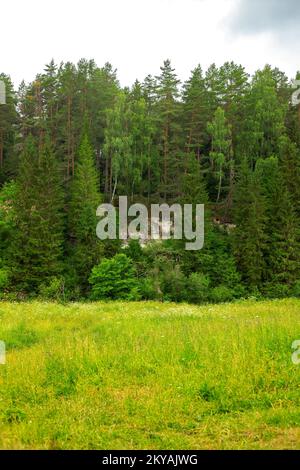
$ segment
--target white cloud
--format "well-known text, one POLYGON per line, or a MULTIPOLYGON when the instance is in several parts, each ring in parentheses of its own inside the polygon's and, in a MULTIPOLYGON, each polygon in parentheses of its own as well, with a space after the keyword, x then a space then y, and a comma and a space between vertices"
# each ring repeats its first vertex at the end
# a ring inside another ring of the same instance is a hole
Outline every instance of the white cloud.
POLYGON ((181 79, 185 79, 189 76, 190 70, 200 62, 204 69, 214 62, 221 64, 227 60, 233 60, 243 64, 250 73, 267 62, 280 67, 292 76, 300 66, 296 61, 299 55, 294 44, 275 49, 272 37, 268 32, 262 35, 242 36, 235 34, 234 28, 229 35, 226 25, 230 23, 237 6, 237 0, 84 0, 50 0, 12 0, 1 4, 0 55, 0 71, 11 74, 13 81, 19 83, 23 77, 27 82, 43 69, 44 64, 54 58, 57 63, 69 60, 76 62, 82 57, 93 58, 100 66, 109 61, 117 68, 122 85, 130 85, 137 78, 141 80, 149 73, 155 74, 159 73, 159 67, 164 59, 170 58, 181 79))
POLYGON ((243 33, 256 33, 269 31, 276 35, 286 34, 287 32, 298 35, 299 31, 300 10, 299 5, 299 0, 238 0, 231 24, 232 29, 243 33))

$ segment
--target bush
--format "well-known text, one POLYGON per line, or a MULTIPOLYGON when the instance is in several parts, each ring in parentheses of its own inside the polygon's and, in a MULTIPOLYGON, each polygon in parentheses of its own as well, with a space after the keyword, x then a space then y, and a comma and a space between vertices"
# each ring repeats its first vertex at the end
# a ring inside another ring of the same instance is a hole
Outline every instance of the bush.
POLYGON ((290 292, 289 293, 290 288, 288 285, 284 284, 274 283, 275 284, 271 283, 270 284, 266 284, 263 289, 263 294, 269 298, 275 299, 278 298, 284 298, 288 296, 289 296, 290 292))
POLYGON ((227 302, 232 300, 234 296, 234 292, 229 288, 223 285, 221 285, 211 290, 210 296, 210 300, 213 302, 218 303, 227 302))
POLYGON ((131 259, 129 259, 125 254, 118 254, 110 259, 105 259, 98 265, 93 268, 89 280, 92 287, 91 298, 94 300, 110 299, 133 300, 139 300, 141 296, 140 296, 138 280, 136 276, 136 272, 131 259))
POLYGON ((300 297, 300 282, 298 279, 294 285, 292 289, 292 295, 296 297, 300 297))
POLYGON ((1 268, 0 271, 0 291, 5 290, 9 285, 10 278, 10 274, 9 270, 5 268, 1 268))
POLYGON ((140 293, 142 298, 146 300, 161 300, 161 293, 159 283, 154 278, 148 277, 143 279, 140 282, 140 293))
POLYGON ((140 244, 139 240, 134 239, 130 239, 127 246, 126 246, 124 250, 126 255, 127 256, 131 259, 136 262, 141 261, 141 260, 143 257, 143 251, 140 244))
POLYGON ((245 287, 240 283, 239 283, 232 287, 233 295, 233 297, 237 299, 244 298, 246 296, 247 292, 245 287))
POLYGON ((165 269, 161 277, 161 283, 160 287, 163 294, 163 299, 169 301, 180 302, 186 299, 185 286, 186 288, 186 278, 181 271, 179 266, 174 266, 170 265, 169 268, 165 269))
POLYGON ((203 303, 207 301, 209 297, 209 287, 210 281, 209 277, 201 273, 192 273, 189 277, 187 281, 186 290, 187 301, 198 304, 199 303, 203 303))
POLYGON ((44 299, 64 300, 65 296, 65 282, 63 278, 57 277, 52 277, 46 282, 40 285, 39 290, 39 295, 44 299))

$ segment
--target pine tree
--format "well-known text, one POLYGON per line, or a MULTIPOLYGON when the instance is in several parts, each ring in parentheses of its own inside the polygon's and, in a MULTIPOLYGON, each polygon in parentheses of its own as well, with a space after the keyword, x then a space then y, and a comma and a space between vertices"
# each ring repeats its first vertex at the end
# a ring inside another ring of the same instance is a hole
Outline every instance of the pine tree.
POLYGON ((194 69, 190 78, 184 85, 183 90, 183 104, 182 117, 184 129, 185 153, 189 154, 192 150, 200 161, 200 156, 208 141, 207 123, 209 119, 209 98, 202 72, 201 66, 200 65, 194 69))
POLYGON ((264 257, 264 253, 266 246, 266 225, 267 221, 266 212, 266 205, 259 179, 257 174, 250 169, 247 160, 244 158, 239 172, 237 185, 235 189, 235 220, 236 226, 233 243, 235 256, 239 270, 245 283, 250 290, 254 290, 261 287, 264 277, 266 267, 264 257))
MULTIPOLYGON (((68 62, 65 64, 61 64, 58 70, 58 74, 59 86, 58 91, 59 113, 59 139, 61 143, 59 150, 60 157, 64 159, 65 173, 66 180, 67 179, 74 175, 75 167, 76 136, 81 133, 77 131, 75 124, 75 115, 79 116, 78 110, 76 114, 78 90, 77 87, 77 70, 73 63, 68 62)), ((82 114, 80 114, 80 121, 81 123, 82 114)))
POLYGON ((208 204, 208 197, 202 172, 201 171, 201 166, 194 153, 190 152, 186 157, 186 171, 182 173, 181 180, 181 199, 182 204, 208 204))
POLYGON ((151 75, 147 75, 142 84, 143 97, 144 97, 149 108, 153 108, 155 104, 157 96, 156 94, 157 88, 157 80, 151 75))
POLYGON ((264 193, 266 204, 266 212, 268 219, 268 223, 266 229, 266 233, 268 240, 265 250, 265 258, 267 266, 266 277, 266 282, 271 285, 277 285, 281 284, 287 288, 291 288, 298 278, 300 270, 300 258, 299 219, 294 208, 291 197, 284 180, 277 158, 271 156, 269 159, 257 160, 256 172, 259 176, 264 193))
POLYGON ((175 71, 172 67, 170 60, 166 60, 161 68, 161 74, 157 78, 157 114, 159 134, 158 139, 159 146, 162 163, 161 174, 161 183, 160 188, 165 202, 168 198, 172 199, 178 195, 178 183, 177 179, 179 171, 181 167, 181 161, 179 153, 179 144, 178 140, 179 134, 178 116, 179 110, 179 105, 178 101, 179 93, 178 86, 180 82, 177 78, 175 71))
POLYGON ((229 61, 220 67, 213 64, 203 76, 200 65, 193 70, 181 93, 177 76, 169 61, 165 61, 158 77, 147 76, 143 83, 136 81, 131 88, 120 88, 115 68, 107 63, 100 69, 93 60, 81 59, 76 65, 68 62, 57 67, 53 60, 28 84, 22 83, 16 99, 8 76, 0 75, 7 85, 7 105, 0 105, 0 195, 4 197, 0 211, 0 235, 5 238, 1 246, 3 266, 10 271, 11 264, 15 286, 33 292, 39 290, 40 285, 63 273, 62 255, 72 283, 85 292, 90 268, 99 261, 104 249, 110 257, 119 249, 119 244, 102 244, 95 236, 96 219, 95 211, 100 201, 100 191, 109 202, 119 194, 126 194, 139 202, 206 203, 206 249, 198 253, 183 254, 183 244, 176 243, 177 259, 185 259, 183 271, 187 275, 194 271, 210 276, 210 286, 239 284, 232 256, 231 235, 233 230, 233 248, 244 283, 251 289, 259 288, 268 295, 291 292, 299 274, 300 160, 299 106, 291 106, 291 96, 294 90, 283 72, 268 66, 256 72, 251 82, 242 66, 229 61), (233 215, 237 229, 221 224, 211 229, 211 218, 233 223, 233 215), (224 275, 226 261, 233 266, 224 275), (61 182, 60 167, 64 177, 61 182), (11 181, 18 174, 17 182, 11 181), (6 204, 8 195, 12 200, 6 204))
POLYGON ((58 86, 57 67, 53 59, 45 67, 44 73, 41 77, 41 89, 42 97, 45 109, 46 118, 47 122, 47 128, 48 132, 51 137, 52 145, 57 145, 58 107, 58 86))
POLYGON ((222 104, 221 100, 220 79, 219 74, 219 70, 215 64, 212 64, 207 70, 205 76, 205 84, 208 91, 209 101, 210 115, 212 119, 212 117, 218 107, 222 104))
POLYGON ((14 92, 12 83, 9 77, 3 74, 0 74, 0 79, 5 85, 5 94, 6 100, 5 104, 0 104, 0 183, 4 182, 12 175, 16 174, 16 166, 17 162, 15 157, 14 146, 16 138, 16 134, 15 130, 17 122, 16 97, 14 92))
POLYGON ((277 186, 276 197, 273 206, 273 217, 269 220, 273 229, 273 238, 269 255, 268 270, 269 274, 271 274, 272 282, 284 284, 288 288, 285 293, 288 293, 298 279, 300 274, 300 222, 293 205, 290 194, 279 176, 279 181, 277 186))
POLYGON ((280 139, 279 148, 279 169, 283 179, 285 185, 288 190, 298 216, 300 216, 300 149, 291 141, 289 137, 284 136, 280 139))
POLYGON ((42 147, 38 146, 33 137, 29 136, 26 141, 21 159, 19 175, 17 181, 17 192, 14 205, 16 231, 11 254, 11 260, 15 285, 28 292, 36 292, 40 284, 48 281, 52 278, 61 274, 62 270, 63 228, 63 193, 59 168, 57 161, 48 138, 42 147))
POLYGON ((101 198, 99 190, 98 177, 94 160, 94 153, 89 140, 87 133, 85 133, 82 138, 76 161, 74 177, 70 184, 70 194, 68 206, 68 232, 69 242, 68 251, 70 258, 69 267, 70 274, 74 277, 73 281, 77 282, 83 291, 87 287, 89 274, 93 266, 98 263, 100 259, 102 246, 100 241, 96 236, 96 226, 97 224, 96 211, 101 202, 101 198))
POLYGON ((151 195, 157 196, 160 183, 160 157, 158 147, 158 130, 157 107, 157 82, 155 78, 150 75, 148 75, 145 79, 142 85, 143 96, 146 103, 146 111, 147 115, 146 122, 147 148, 147 199, 149 204, 151 195))
POLYGON ((3 185, 0 191, 0 269, 3 264, 7 264, 7 259, 9 262, 9 254, 11 245, 13 238, 14 233, 16 229, 15 224, 15 216, 13 208, 13 202, 15 198, 17 189, 15 181, 10 181, 3 185))

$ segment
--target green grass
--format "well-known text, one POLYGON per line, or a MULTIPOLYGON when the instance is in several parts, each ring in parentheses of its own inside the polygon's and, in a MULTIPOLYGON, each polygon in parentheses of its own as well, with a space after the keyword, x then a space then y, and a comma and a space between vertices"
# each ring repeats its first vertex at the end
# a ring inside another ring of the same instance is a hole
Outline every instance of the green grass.
POLYGON ((0 303, 0 340, 5 340, 7 347, 7 365, 0 365, 0 449, 273 449, 300 449, 300 367, 291 362, 291 343, 300 337, 300 301, 292 299, 283 301, 248 302, 204 307, 154 303, 103 303, 62 305, 50 303, 0 303))

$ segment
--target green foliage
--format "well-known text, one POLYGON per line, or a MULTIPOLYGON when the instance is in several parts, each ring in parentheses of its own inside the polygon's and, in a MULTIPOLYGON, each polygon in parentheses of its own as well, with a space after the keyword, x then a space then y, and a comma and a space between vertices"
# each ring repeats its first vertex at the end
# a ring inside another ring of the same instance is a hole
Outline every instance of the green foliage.
POLYGON ((213 121, 208 124, 208 131, 211 136, 212 142, 212 149, 210 153, 210 157, 212 160, 213 167, 215 168, 215 173, 218 184, 217 185, 217 203, 219 202, 222 190, 222 185, 225 169, 231 169, 232 163, 232 151, 231 128, 227 124, 224 111, 222 108, 218 107, 215 113, 213 121))
POLYGON ((299 368, 291 362, 291 344, 300 325, 299 318, 300 301, 296 299, 282 300, 257 302, 252 300, 228 304, 201 306, 155 302, 123 302, 72 303, 65 305, 48 302, 1 303, 0 339, 11 339, 6 366, 0 366, 1 393, 0 408, 0 449, 129 449, 193 449, 198 446, 204 449, 299 449, 299 368), (26 319, 26 330, 18 334, 10 330, 20 325, 20 319, 26 319))
POLYGON ((10 271, 6 268, 1 268, 0 271, 0 292, 7 288, 9 286, 10 280, 10 271))
POLYGON ((40 297, 44 299, 59 300, 64 300, 65 294, 65 282, 63 278, 59 277, 56 277, 49 279, 47 283, 44 283, 39 286, 39 293, 40 297))
POLYGON ((16 133, 18 118, 16 106, 17 101, 15 92, 10 77, 0 72, 0 80, 5 83, 6 99, 6 105, 0 105, 0 186, 10 178, 15 177, 17 170, 17 157, 15 149, 16 139, 16 133))
POLYGON ((87 287, 87 279, 93 265, 99 262, 102 251, 102 244, 97 238, 95 233, 97 224, 96 211, 101 202, 101 198, 98 188, 98 178, 95 166, 94 159, 93 150, 90 144, 87 134, 84 134, 78 152, 78 160, 75 164, 75 173, 70 186, 70 197, 68 207, 68 229, 69 245, 68 249, 71 260, 71 267, 74 272, 74 283, 80 286, 83 292, 87 287))
POLYGON ((8 251, 14 234, 15 226, 15 221, 14 202, 17 192, 17 187, 16 182, 12 181, 5 184, 0 191, 0 267, 8 260, 9 256, 8 251))
POLYGON ((178 123, 179 111, 179 91, 178 87, 180 82, 177 77, 175 71, 172 67, 170 60, 166 60, 161 68, 161 72, 157 79, 156 95, 157 97, 156 105, 158 129, 157 137, 160 159, 160 173, 161 177, 159 191, 164 200, 177 198, 178 194, 178 180, 181 164, 178 153, 178 139, 180 132, 180 128, 178 123))
POLYGON ((139 284, 139 291, 142 299, 147 300, 161 300, 162 298, 162 293, 160 289, 160 285, 159 281, 155 279, 155 277, 148 277, 140 279, 139 284))
MULTIPOLYGON (((289 286, 285 284, 276 283, 276 281, 271 282, 273 283, 265 284, 262 290, 264 295, 269 298, 273 299, 284 298, 289 296, 291 292, 289 286)), ((297 296, 297 286, 295 286, 295 290, 294 290, 293 294, 297 296)))
POLYGON ((171 266, 166 265, 161 275, 160 285, 163 295, 164 300, 178 302, 185 300, 186 296, 185 291, 186 283, 186 279, 179 266, 174 266, 172 269, 171 266))
POLYGON ((234 232, 234 250, 238 266, 242 274, 243 279, 250 290, 260 286, 263 281, 263 278, 266 267, 266 262, 264 258, 264 252, 267 240, 266 231, 267 216, 266 213, 266 203, 264 197, 258 172, 254 172, 250 169, 246 160, 244 160, 240 169, 240 174, 236 189, 235 198, 236 202, 235 209, 235 222, 237 226, 234 232))
MULTIPOLYGON (((182 175, 181 180, 181 192, 183 196, 181 198, 181 202, 184 204, 206 204, 208 201, 208 197, 205 183, 199 162, 197 160, 194 153, 188 153, 185 157, 185 170, 182 175)), ((209 220, 209 217, 206 218, 209 220)))
POLYGON ((273 71, 269 65, 262 70, 257 71, 254 77, 249 91, 246 96, 245 114, 246 118, 242 127, 240 137, 241 147, 239 151, 242 155, 246 155, 253 166, 258 158, 266 158, 272 155, 277 155, 279 150, 280 140, 284 132, 284 121, 287 108, 287 101, 283 104, 279 98, 276 81, 273 71))
POLYGON ((269 269, 265 276, 267 282, 274 284, 275 291, 278 291, 279 285, 282 284, 281 291, 287 293, 298 278, 300 274, 300 247, 299 219, 293 203, 292 198, 280 169, 279 163, 277 158, 271 157, 268 159, 262 160, 258 160, 256 167, 262 183, 267 205, 267 211, 268 223, 266 230, 268 241, 265 251, 265 256, 267 263, 269 269))
POLYGON ((13 273, 13 281, 18 288, 34 292, 42 282, 60 273, 62 269, 63 227, 63 195, 58 163, 48 140, 38 149, 33 138, 29 137, 26 142, 22 157, 19 175, 17 181, 17 193, 14 200, 15 225, 13 243, 10 252, 10 261, 13 273))
POLYGON ((234 291, 226 286, 221 286, 223 285, 215 287, 211 290, 210 295, 210 300, 215 303, 229 302, 229 301, 233 300, 234 296, 234 291))
POLYGON ((54 390, 54 394, 57 398, 62 397, 68 397, 76 392, 76 386, 77 384, 79 371, 76 363, 69 361, 65 361, 61 360, 61 358, 54 355, 51 355, 46 358, 46 376, 44 384, 45 387, 50 387, 54 390))
POLYGON ((28 348, 38 343, 40 338, 38 332, 32 328, 28 328, 26 324, 22 321, 12 328, 6 331, 5 335, 2 337, 5 342, 7 350, 19 349, 28 348))
POLYGON ((101 261, 101 263, 93 268, 89 280, 92 287, 91 296, 92 300, 111 299, 138 300, 140 298, 138 282, 135 270, 131 260, 125 254, 119 254, 111 259, 105 259, 101 261))
POLYGON ((210 279, 206 276, 200 273, 192 273, 188 278, 186 284, 186 297, 187 301, 192 303, 199 304, 207 302, 209 298, 209 293, 210 279))
POLYGON ((201 154, 208 142, 207 123, 210 119, 209 92, 206 85, 202 70, 199 64, 192 72, 190 78, 184 83, 183 90, 183 107, 182 112, 183 128, 185 140, 185 152, 187 155, 192 154, 199 159, 201 154))
POLYGON ((140 83, 137 79, 131 87, 121 88, 114 68, 108 63, 99 68, 93 60, 82 59, 76 64, 69 62, 56 65, 53 59, 29 84, 22 82, 17 94, 8 76, 1 74, 7 88, 7 104, 0 107, 0 287, 3 297, 14 299, 37 295, 45 298, 79 300, 89 297, 90 286, 88 279, 91 269, 103 259, 112 259, 121 252, 130 258, 141 297, 149 299, 200 302, 207 302, 203 285, 209 280, 208 292, 219 289, 211 298, 238 298, 249 295, 278 297, 293 295, 300 273, 300 153, 299 110, 289 102, 293 89, 286 75, 278 69, 267 66, 250 77, 241 65, 227 62, 218 67, 213 63, 204 74, 201 65, 197 66, 182 87, 170 60, 165 60, 157 77, 149 75, 140 83), (119 195, 127 195, 131 202, 150 204, 159 202, 189 204, 205 204, 205 246, 200 252, 186 252, 183 241, 154 242, 142 249, 137 241, 124 247, 121 240, 99 241, 96 236, 96 209, 102 201, 115 203, 119 195), (223 288, 231 294, 221 294, 223 288))
POLYGON ((104 151, 107 159, 107 163, 110 167, 110 174, 106 189, 109 194, 109 198, 113 201, 121 178, 123 175, 123 180, 129 177, 133 167, 132 155, 131 151, 132 139, 128 128, 129 114, 130 112, 126 94, 121 91, 116 98, 114 107, 108 111, 107 118, 107 126, 105 132, 105 144, 104 151))
POLYGON ((298 280, 297 280, 292 289, 292 295, 296 297, 300 297, 300 281, 298 280))

